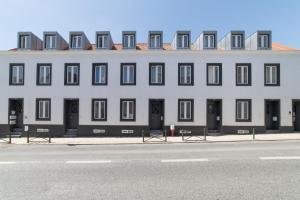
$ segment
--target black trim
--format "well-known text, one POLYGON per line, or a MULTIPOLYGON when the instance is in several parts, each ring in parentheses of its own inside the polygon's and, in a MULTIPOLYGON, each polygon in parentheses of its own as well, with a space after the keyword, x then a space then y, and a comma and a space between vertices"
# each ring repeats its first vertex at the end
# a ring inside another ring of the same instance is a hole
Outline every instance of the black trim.
POLYGON ((266 115, 267 113, 266 110, 267 112, 266 103, 269 101, 273 102, 272 101, 278 102, 278 130, 280 130, 281 126, 281 103, 280 99, 264 99, 264 124, 265 130, 270 130, 268 129, 267 128, 267 117, 266 115))
POLYGON ((194 63, 178 63, 178 85, 181 86, 193 86, 194 84, 194 63), (180 67, 183 66, 187 66, 185 65, 190 65, 191 67, 191 82, 190 84, 182 83, 180 81, 180 67))
POLYGON ((208 86, 222 86, 222 63, 207 63, 206 72, 207 87, 208 86), (219 83, 217 84, 213 84, 209 83, 208 78, 208 70, 209 66, 219 66, 219 83))
POLYGON ((136 63, 121 63, 120 68, 120 85, 136 85, 136 63), (123 83, 123 66, 126 65, 133 65, 134 67, 134 82, 132 83, 123 83))
POLYGON ((23 63, 10 63, 9 66, 9 85, 11 86, 15 86, 19 85, 20 86, 24 85, 25 79, 25 64, 23 63), (22 83, 18 83, 18 84, 12 82, 12 67, 15 66, 22 66, 23 68, 23 81, 22 83))
POLYGON ((177 111, 178 115, 178 122, 193 122, 194 120, 194 99, 178 99, 178 113, 177 111), (180 103, 183 102, 189 102, 187 101, 191 102, 191 119, 181 119, 180 116, 181 112, 180 114, 180 103))
POLYGON ((92 110, 91 114, 92 112, 91 120, 94 121, 107 121, 107 99, 103 98, 93 98, 92 101, 92 110), (94 102, 96 101, 104 101, 105 103, 105 110, 104 119, 95 119, 94 116, 95 112, 94 114, 94 102))
POLYGON ((264 66, 264 86, 280 86, 280 64, 278 63, 265 63, 264 66), (277 72, 277 83, 275 84, 267 84, 266 81, 266 67, 268 66, 276 66, 277 72))
POLYGON ((37 73, 36 80, 36 85, 39 86, 51 86, 52 84, 52 64, 50 63, 38 63, 37 66, 37 71, 36 75, 37 73), (40 78, 39 80, 40 72, 40 67, 42 66, 49 66, 50 68, 50 82, 45 84, 39 82, 40 78))
POLYGON ((51 121, 51 99, 49 98, 36 98, 36 113, 35 111, 36 117, 36 121, 51 121), (38 113, 39 109, 39 102, 42 101, 49 101, 49 117, 47 118, 39 118, 39 111, 38 113))
POLYGON ((251 63, 236 63, 236 86, 251 86, 252 84, 252 70, 251 63), (246 84, 238 83, 238 70, 237 70, 239 66, 247 66, 248 68, 248 83, 246 84))
POLYGON ((158 86, 161 85, 165 85, 165 63, 149 63, 149 85, 154 85, 158 86), (162 83, 152 83, 151 80, 152 76, 151 78, 151 67, 154 66, 158 66, 156 65, 161 65, 162 67, 162 83))
POLYGON ((93 63, 92 66, 92 85, 107 85, 108 83, 108 63, 93 63), (105 77, 106 75, 105 83, 96 83, 95 80, 95 68, 98 66, 102 66, 100 65, 104 65, 106 69, 106 73, 105 77))
POLYGON ((252 100, 250 99, 236 99, 236 114, 235 112, 236 116, 236 122, 251 122, 252 120, 252 100), (237 119, 237 104, 239 101, 243 101, 246 102, 244 101, 248 102, 248 107, 249 105, 248 110, 248 119, 237 119))
POLYGON ((122 99, 120 99, 120 121, 136 121, 136 99, 126 98, 122 99), (133 101, 134 103, 133 110, 134 108, 133 119, 123 119, 122 116, 122 102, 124 101, 133 101))
POLYGON ((76 86, 80 84, 80 63, 65 63, 64 76, 64 85, 67 86, 76 86), (77 66, 78 68, 78 82, 76 83, 72 83, 74 84, 67 83, 67 67, 70 66, 77 66))

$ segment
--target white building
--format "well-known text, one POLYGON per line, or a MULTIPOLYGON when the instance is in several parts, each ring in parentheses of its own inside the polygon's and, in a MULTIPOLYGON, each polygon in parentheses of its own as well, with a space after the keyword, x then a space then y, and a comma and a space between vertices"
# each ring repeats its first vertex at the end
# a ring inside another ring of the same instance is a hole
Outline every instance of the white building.
POLYGON ((256 132, 291 132, 300 130, 300 92, 296 89, 300 82, 300 51, 273 43, 271 31, 258 31, 246 40, 244 31, 232 31, 217 43, 217 31, 204 31, 192 44, 190 31, 177 31, 172 43, 163 43, 163 31, 150 31, 148 44, 136 43, 136 31, 123 31, 122 44, 114 44, 109 31, 96 32, 96 44, 92 45, 83 32, 70 32, 69 44, 56 32, 44 32, 43 42, 30 32, 19 32, 18 37, 18 49, 0 52, 0 65, 2 69, 0 76, 1 85, 0 102, 0 131, 5 132, 10 129, 15 132, 22 132, 26 124, 33 133, 38 128, 50 128, 52 135, 59 136, 70 134, 81 136, 141 136, 142 130, 160 130, 174 124, 177 132, 183 128, 202 132, 205 126, 210 133, 218 134, 239 133, 255 128, 256 132), (13 123, 10 128, 9 122, 13 123))

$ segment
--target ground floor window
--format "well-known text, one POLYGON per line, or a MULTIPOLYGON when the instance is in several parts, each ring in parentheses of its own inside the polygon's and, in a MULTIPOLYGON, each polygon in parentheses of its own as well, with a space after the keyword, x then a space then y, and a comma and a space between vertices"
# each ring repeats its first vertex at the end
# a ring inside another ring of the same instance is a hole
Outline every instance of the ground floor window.
POLYGON ((123 121, 135 121, 135 117, 136 113, 135 108, 135 99, 121 99, 120 102, 120 120, 123 121))
POLYGON ((105 99, 93 99, 92 102, 92 120, 95 121, 106 121, 107 117, 107 100, 105 99))
POLYGON ((36 99, 36 120, 45 120, 49 121, 50 120, 51 112, 51 100, 49 99, 36 99))
POLYGON ((251 121, 251 100, 249 99, 237 99, 236 102, 236 121, 251 121))
POLYGON ((193 121, 193 109, 194 103, 193 99, 179 99, 178 102, 178 121, 193 121))

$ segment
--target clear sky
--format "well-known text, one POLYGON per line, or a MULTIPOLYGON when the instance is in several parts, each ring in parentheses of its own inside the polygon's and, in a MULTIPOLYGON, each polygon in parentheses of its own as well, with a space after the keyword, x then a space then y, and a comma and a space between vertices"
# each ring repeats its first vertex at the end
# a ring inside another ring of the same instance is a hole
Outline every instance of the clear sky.
POLYGON ((257 30, 273 30, 273 40, 286 45, 300 49, 300 0, 0 0, 0 49, 3 50, 16 47, 17 40, 16 37, 18 31, 31 31, 41 38, 43 31, 58 31, 68 41, 68 31, 84 31, 87 35, 90 41, 94 43, 96 31, 109 30, 115 42, 121 42, 121 30, 133 30, 137 31, 137 38, 138 42, 147 42, 147 34, 149 30, 160 30, 164 31, 164 42, 170 42, 176 30, 191 30, 193 41, 204 30, 217 30, 219 39, 231 30, 246 30, 246 36, 248 36, 257 30))

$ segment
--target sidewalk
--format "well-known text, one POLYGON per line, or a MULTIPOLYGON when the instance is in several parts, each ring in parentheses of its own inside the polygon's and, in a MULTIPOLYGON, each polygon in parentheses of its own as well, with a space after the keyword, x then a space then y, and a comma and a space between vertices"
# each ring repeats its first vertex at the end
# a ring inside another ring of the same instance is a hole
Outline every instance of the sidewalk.
MULTIPOLYGON (((54 144, 72 144, 76 145, 89 144, 91 145, 98 144, 143 144, 142 137, 126 138, 112 138, 88 137, 86 138, 79 137, 75 138, 51 138, 51 143, 50 144, 48 142, 40 138, 30 138, 30 144, 49 144, 49 145, 54 144)), ((225 135, 223 136, 207 136, 204 142, 204 137, 198 138, 191 138, 187 141, 182 141, 182 136, 172 137, 168 137, 167 142, 158 140, 159 139, 153 139, 144 143, 185 143, 192 142, 202 143, 223 142, 236 142, 249 141, 253 141, 253 135, 225 135)), ((255 135, 255 141, 272 141, 295 140, 300 140, 300 133, 283 133, 279 134, 259 134, 255 135)), ((27 140, 26 136, 21 138, 12 138, 12 144, 27 144, 27 140)), ((0 139, 0 144, 6 144, 6 142, 0 139)), ((149 138, 145 138, 146 141, 149 138)))

